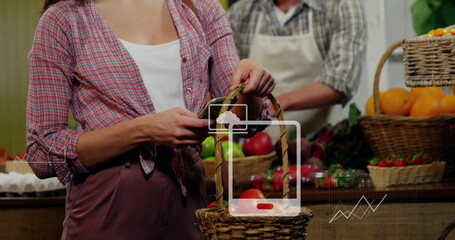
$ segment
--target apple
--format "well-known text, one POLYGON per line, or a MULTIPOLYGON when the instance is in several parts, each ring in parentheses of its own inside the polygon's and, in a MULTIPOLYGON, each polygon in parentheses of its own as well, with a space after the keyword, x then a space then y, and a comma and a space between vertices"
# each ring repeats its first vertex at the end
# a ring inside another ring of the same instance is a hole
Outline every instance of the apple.
POLYGON ((213 136, 209 136, 202 142, 202 146, 201 157, 202 158, 204 159, 215 155, 215 140, 213 136))
POLYGON ((245 139, 244 143, 243 144, 243 152, 248 156, 261 155, 265 155, 271 153, 273 150, 272 140, 270 136, 267 133, 263 132, 257 132, 253 137, 245 139))
POLYGON ((242 146, 240 144, 230 141, 226 141, 222 142, 222 147, 224 154, 225 159, 229 159, 229 157, 231 153, 229 150, 229 144, 232 143, 232 150, 233 158, 238 158, 245 157, 245 155, 242 150, 242 146))
MULTIPOLYGON (((240 158, 245 157, 244 152, 243 154, 242 150, 234 148, 232 152, 232 158, 240 158)), ((226 160, 231 158, 229 158, 229 157, 231 153, 231 152, 226 150, 224 153, 224 156, 226 160)))

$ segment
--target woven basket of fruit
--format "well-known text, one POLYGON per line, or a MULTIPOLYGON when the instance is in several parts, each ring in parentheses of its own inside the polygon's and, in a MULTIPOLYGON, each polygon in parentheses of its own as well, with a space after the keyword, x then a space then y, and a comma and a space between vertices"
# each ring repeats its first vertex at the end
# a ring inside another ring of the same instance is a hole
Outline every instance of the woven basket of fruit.
POLYGON ((442 178, 444 173, 446 163, 444 162, 434 161, 429 155, 419 153, 407 158, 401 154, 393 154, 386 158, 381 160, 377 158, 372 159, 368 168, 372 180, 376 187, 385 187, 399 185, 439 182, 442 178))
MULTIPOLYGON (((206 239, 214 240, 219 239, 306 239, 306 229, 312 216, 312 211, 302 207, 300 212, 297 216, 291 217, 287 216, 283 217, 271 216, 249 216, 241 217, 231 215, 229 211, 225 208, 222 169, 226 166, 222 164, 224 156, 221 144, 222 137, 220 133, 215 136, 215 174, 217 210, 213 211, 210 207, 196 211, 196 216, 199 221, 199 227, 204 234, 206 239)), ((289 166, 287 150, 288 148, 287 143, 286 126, 280 125, 282 149, 284 150, 282 155, 283 161, 283 199, 287 199, 290 192, 289 181, 289 166)), ((223 113, 227 110, 227 104, 229 104, 236 94, 243 90, 244 84, 232 89, 220 112, 223 113)), ((283 115, 277 102, 273 96, 269 95, 268 97, 271 101, 277 113, 279 120, 284 120, 283 115)), ((221 123, 218 124, 217 128, 221 128, 221 123)), ((252 189, 257 192, 257 189, 252 189)))
POLYGON ((404 53, 403 57, 405 70, 406 85, 410 87, 437 86, 450 86, 455 85, 455 27, 450 27, 445 29, 440 28, 432 31, 425 35, 417 37, 405 39, 402 44, 404 53))
POLYGON ((451 105, 455 106, 454 95, 450 95, 444 96, 444 92, 440 87, 420 88, 412 88, 410 92, 404 89, 398 88, 393 88, 383 93, 379 93, 379 81, 381 72, 385 63, 395 49, 401 46, 401 42, 397 42, 386 51, 382 57, 379 63, 375 74, 373 96, 368 101, 366 107, 366 115, 359 117, 359 121, 369 144, 373 151, 374 156, 383 159, 394 153, 400 153, 409 156, 419 152, 432 156, 435 161, 447 161, 446 174, 454 173, 455 167, 455 140, 455 114, 455 110, 451 105), (450 104, 443 104, 448 101, 450 104))

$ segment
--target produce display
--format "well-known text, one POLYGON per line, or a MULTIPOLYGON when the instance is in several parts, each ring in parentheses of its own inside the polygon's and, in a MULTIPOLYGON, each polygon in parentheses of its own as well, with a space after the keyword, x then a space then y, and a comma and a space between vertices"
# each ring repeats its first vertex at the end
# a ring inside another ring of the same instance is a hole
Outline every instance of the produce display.
MULTIPOLYGON (((281 166, 274 169, 270 169, 265 173, 258 174, 250 176, 251 186, 253 188, 258 189, 262 191, 282 191, 283 187, 283 170, 281 166)), ((321 172, 322 170, 317 165, 311 164, 302 164, 300 170, 302 179, 300 180, 304 183, 311 183, 313 179, 312 173, 321 172)), ((297 169, 295 166, 291 166, 289 172, 289 179, 291 186, 295 186, 297 179, 297 175, 296 173, 297 169)))
POLYGON ((418 153, 415 154, 411 156, 406 156, 402 154, 396 153, 394 153, 384 159, 374 158, 370 160, 370 162, 369 166, 374 166, 386 168, 389 167, 403 167, 417 165, 421 165, 434 163, 433 159, 428 154, 418 153))
MULTIPOLYGON (((402 88, 392 88, 384 92, 380 92, 380 105, 382 113, 388 115, 408 116, 415 117, 425 117, 434 116, 442 114, 455 114, 455 95, 452 94, 446 95, 441 87, 419 87, 417 88, 411 88, 410 91, 402 88)), ((374 100, 372 95, 368 100, 365 106, 365 114, 374 114, 374 100)))
POLYGON ((346 168, 365 170, 369 160, 373 157, 372 151, 366 140, 366 138, 360 125, 358 119, 361 113, 358 109, 355 104, 351 104, 348 118, 333 126, 329 124, 311 136, 307 138, 312 144, 310 157, 303 161, 305 163, 317 163, 317 159, 320 159, 325 166, 329 166, 333 164, 340 164, 346 168))
POLYGON ((438 161, 434 161, 432 157, 426 154, 418 153, 411 156, 407 156, 398 153, 394 153, 384 159, 375 158, 371 159, 370 164, 368 167, 371 177, 376 187, 386 187, 395 185, 439 182, 442 178, 445 168, 445 162, 438 161))
POLYGON ((327 167, 327 171, 314 173, 311 175, 313 176, 312 180, 315 188, 334 188, 338 187, 343 188, 355 187, 358 182, 358 178, 359 174, 363 172, 358 170, 352 169, 346 169, 340 164, 334 164, 327 167))
MULTIPOLYGON (((225 136, 221 138, 221 146, 224 159, 230 159, 231 156, 233 160, 233 165, 234 181, 240 185, 244 186, 248 185, 250 175, 252 174, 264 172, 271 167, 272 159, 277 155, 273 151, 273 147, 270 136, 267 133, 259 132, 250 138, 242 139, 234 135, 233 140, 229 140, 229 138, 225 136), (228 148, 232 145, 232 149, 228 148)), ((201 153, 202 163, 205 169, 206 177, 209 178, 214 178, 216 164, 215 161, 215 139, 212 135, 203 140, 201 153)))
MULTIPOLYGON (((351 104, 350 109, 349 118, 344 120, 333 126, 329 124, 323 128, 306 138, 296 139, 293 137, 288 138, 288 153, 291 166, 289 176, 291 187, 294 186, 297 180, 301 181, 304 187, 312 186, 317 187, 353 187, 357 182, 360 170, 365 170, 372 156, 371 150, 367 143, 357 119, 360 113, 355 104, 351 104), (297 154, 300 154, 302 164, 300 168, 302 179, 296 179, 296 162, 297 154), (300 152, 295 151, 300 144, 300 152)), ((282 189, 281 148, 280 142, 275 143, 275 150, 277 154, 274 167, 262 173, 250 176, 250 186, 263 191, 281 191, 282 189)))
POLYGON ((430 30, 427 34, 426 37, 429 38, 436 37, 451 36, 455 36, 455 28, 451 27, 453 28, 449 28, 443 29, 445 28, 439 28, 434 30, 430 30))

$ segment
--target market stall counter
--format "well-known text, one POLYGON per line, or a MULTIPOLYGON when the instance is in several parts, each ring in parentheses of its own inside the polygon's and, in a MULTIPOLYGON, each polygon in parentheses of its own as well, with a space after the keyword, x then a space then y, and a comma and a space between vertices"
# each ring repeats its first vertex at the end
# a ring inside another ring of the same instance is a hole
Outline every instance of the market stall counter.
MULTIPOLYGON (((447 225, 455 219, 455 180, 446 180, 440 183, 402 186, 385 188, 351 189, 336 188, 332 189, 310 189, 304 188, 301 193, 302 205, 313 210, 314 216, 308 230, 308 239, 413 239, 437 239, 447 225)), ((37 239, 60 239, 65 212, 65 196, 57 196, 53 197, 0 197, 0 239, 32 240, 37 239)), ((270 192, 268 198, 280 197, 280 192, 270 192)), ((447 239, 455 239, 455 234, 451 233, 447 239)), ((213 200, 214 196, 210 195, 208 200, 213 200)))

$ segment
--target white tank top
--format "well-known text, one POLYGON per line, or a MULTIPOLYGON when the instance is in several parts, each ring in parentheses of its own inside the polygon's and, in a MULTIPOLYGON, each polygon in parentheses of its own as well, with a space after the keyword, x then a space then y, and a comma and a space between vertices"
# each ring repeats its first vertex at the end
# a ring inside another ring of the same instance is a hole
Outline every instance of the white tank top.
POLYGON ((167 43, 156 45, 144 45, 133 43, 120 39, 120 41, 135 61, 138 67, 149 95, 157 113, 174 107, 186 107, 184 100, 182 75, 181 68, 180 45, 179 40, 172 41, 167 43))

